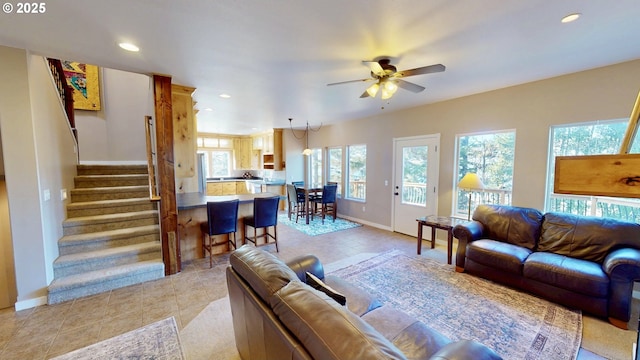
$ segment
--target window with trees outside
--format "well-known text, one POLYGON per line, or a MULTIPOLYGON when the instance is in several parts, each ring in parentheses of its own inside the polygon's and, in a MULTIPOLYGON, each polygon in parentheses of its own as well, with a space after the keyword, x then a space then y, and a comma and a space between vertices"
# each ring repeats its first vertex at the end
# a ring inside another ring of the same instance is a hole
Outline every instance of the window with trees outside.
POLYGON ((231 175, 232 165, 232 139, 220 137, 214 137, 201 134, 197 138, 197 152, 205 154, 204 159, 204 167, 207 178, 222 177, 228 177, 231 175))
POLYGON ((453 216, 466 218, 469 210, 469 197, 471 197, 471 214, 479 204, 494 204, 511 205, 515 146, 515 130, 506 130, 493 132, 456 135, 456 141, 457 155, 456 172, 454 177, 453 216), (458 188, 456 184, 468 173, 476 173, 485 186, 484 190, 468 191, 458 188))
POLYGON ((347 147, 347 176, 348 182, 346 192, 346 198, 365 201, 366 199, 366 145, 351 145, 347 147))
MULTIPOLYGON (((553 193, 555 162, 555 156, 571 156, 605 154, 614 154, 619 153, 619 149, 627 127, 628 119, 599 121, 584 123, 559 125, 550 127, 550 139, 547 178, 547 196, 545 204, 545 212, 560 212, 591 216, 606 217, 636 222, 640 222, 640 199, 594 196, 558 194, 553 193)), ((630 153, 640 153, 640 145, 638 141, 634 141, 630 153)))
POLYGON ((312 149, 312 153, 309 157, 310 163, 310 179, 311 187, 321 187, 323 183, 323 172, 322 149, 316 148, 317 149, 312 149))
POLYGON ((327 182, 335 182, 338 184, 337 191, 337 195, 342 195, 342 167, 343 161, 342 156, 343 154, 342 147, 335 147, 327 149, 327 182))

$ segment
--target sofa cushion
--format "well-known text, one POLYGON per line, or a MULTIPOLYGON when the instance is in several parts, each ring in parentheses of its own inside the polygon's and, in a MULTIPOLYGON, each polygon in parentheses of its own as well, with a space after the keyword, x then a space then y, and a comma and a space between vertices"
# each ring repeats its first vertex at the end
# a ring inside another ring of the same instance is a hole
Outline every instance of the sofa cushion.
POLYGON ((467 245, 466 254, 467 258, 481 264, 519 275, 522 274, 522 268, 525 261, 532 252, 526 248, 498 241, 486 239, 482 239, 473 242, 467 245))
POLYGON ((484 230, 484 237, 508 243, 526 248, 530 250, 535 249, 540 233, 540 229, 543 217, 542 213, 536 209, 497 205, 479 205, 473 215, 473 219, 483 224, 484 230))
POLYGON ((542 252, 537 252, 530 255, 525 262, 523 272, 525 277, 531 279, 554 286, 590 296, 603 298, 608 296, 609 288, 609 278, 604 272, 601 266, 595 262, 577 259, 561 255, 542 252))
POLYGON ((324 293, 341 305, 345 306, 346 302, 346 297, 326 284, 311 273, 307 272, 306 275, 306 283, 313 288, 320 291, 324 293))
POLYGON ((608 253, 615 249, 628 246, 635 248, 640 247, 638 240, 640 236, 640 224, 606 218, 579 216, 561 213, 547 213, 544 217, 540 242, 537 250, 564 255, 580 259, 594 261, 601 264, 608 253))
POLYGON ((253 289, 260 296, 262 300, 268 303, 270 296, 291 281, 299 281, 299 279, 294 271, 289 268, 285 263, 268 252, 260 250, 251 245, 245 245, 232 252, 230 259, 230 263, 233 268, 244 280, 248 282, 253 289))
POLYGON ((382 305, 378 299, 374 297, 369 293, 341 278, 333 275, 327 275, 324 280, 326 284, 340 293, 345 295, 347 308, 356 315, 360 317, 372 310, 382 306, 382 305))
POLYGON ((304 346, 314 359, 406 359, 399 349, 368 324, 345 308, 334 301, 325 294, 315 290, 301 282, 291 282, 275 293, 271 300, 271 307, 276 315, 284 325, 304 346))
POLYGON ((428 359, 441 348, 450 342, 448 338, 419 321, 405 313, 387 305, 385 305, 364 315, 362 319, 379 331, 382 335, 393 343, 409 359, 428 359))

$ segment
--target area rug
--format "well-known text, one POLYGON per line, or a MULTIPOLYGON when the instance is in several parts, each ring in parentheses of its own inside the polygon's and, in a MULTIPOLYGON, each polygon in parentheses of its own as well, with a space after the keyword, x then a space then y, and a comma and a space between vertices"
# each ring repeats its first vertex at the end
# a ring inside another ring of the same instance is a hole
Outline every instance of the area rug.
POLYGON ((323 225, 321 217, 316 216, 306 225, 306 219, 300 218, 296 224, 295 219, 292 215, 292 221, 289 220, 287 213, 280 213, 278 216, 278 222, 289 226, 310 236, 315 236, 337 231, 349 229, 361 226, 363 225, 336 217, 335 222, 331 219, 326 218, 323 225))
POLYGON ((172 317, 144 326, 140 328, 68 353, 54 358, 54 360, 127 359, 181 360, 185 359, 179 337, 175 319, 172 317))
POLYGON ((505 359, 576 359, 580 345, 582 333, 582 317, 580 311, 571 310, 547 301, 468 274, 454 272, 453 266, 440 263, 428 259, 411 257, 396 250, 379 255, 331 273, 359 286, 374 295, 384 303, 389 304, 413 316, 453 340, 474 339, 492 348, 505 359))

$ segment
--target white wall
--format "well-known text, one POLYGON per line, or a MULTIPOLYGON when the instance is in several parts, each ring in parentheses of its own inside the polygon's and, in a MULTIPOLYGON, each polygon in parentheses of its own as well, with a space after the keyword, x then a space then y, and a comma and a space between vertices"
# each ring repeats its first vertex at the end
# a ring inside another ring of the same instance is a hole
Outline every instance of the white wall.
POLYGON ((64 116, 44 59, 29 55, 28 51, 0 46, 0 56, 3 60, 3 65, 0 69, 0 129, 3 139, 2 143, 13 243, 16 280, 18 294, 16 310, 46 303, 47 287, 52 278, 52 263, 57 255, 57 241, 61 235, 61 222, 65 216, 64 205, 59 196, 61 188, 70 188, 75 171, 74 141, 64 116), (43 201, 44 189, 49 189, 51 196, 50 201, 43 201))
POLYGON ((75 117, 78 131, 80 162, 146 162, 146 152, 144 116, 153 114, 153 104, 150 100, 150 80, 149 76, 100 67, 101 93, 101 111, 76 110, 75 117))
POLYGON ((43 242, 45 259, 46 283, 49 284, 53 279, 53 262, 58 256, 58 240, 63 236, 62 223, 66 216, 66 205, 70 199, 62 199, 61 190, 70 191, 74 186, 74 178, 76 174, 77 156, 75 141, 66 117, 62 103, 50 75, 46 59, 40 56, 30 55, 29 60, 29 85, 35 141, 41 208, 41 215, 43 230, 43 242), (47 191, 51 194, 48 201, 43 194, 47 191))
MULTIPOLYGON (((455 142, 455 134, 495 130, 516 129, 516 146, 513 191, 513 205, 542 209, 544 205, 549 127, 553 125, 598 120, 628 118, 640 87, 640 60, 629 62, 544 80, 395 112, 383 113, 377 116, 324 127, 308 139, 311 147, 341 146, 352 144, 367 144, 367 191, 366 212, 362 212, 362 204, 351 201, 341 201, 339 207, 341 214, 385 227, 391 226, 392 210, 392 181, 384 187, 384 180, 392 180, 393 171, 392 164, 393 138, 441 133, 438 215, 451 215, 455 142)), ((395 96, 415 96, 400 91, 395 96)), ((376 100, 369 99, 374 107, 376 100)))

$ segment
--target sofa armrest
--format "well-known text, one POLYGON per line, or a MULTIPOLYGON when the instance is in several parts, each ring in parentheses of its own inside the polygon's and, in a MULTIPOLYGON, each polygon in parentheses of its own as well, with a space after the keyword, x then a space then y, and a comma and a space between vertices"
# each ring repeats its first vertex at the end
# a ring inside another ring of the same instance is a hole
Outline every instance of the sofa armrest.
POLYGON ((429 358, 432 360, 461 360, 465 359, 484 360, 497 360, 502 358, 492 350, 484 345, 478 342, 470 340, 462 340, 457 342, 449 343, 443 347, 432 356, 429 358))
POLYGON ((479 221, 473 221, 468 223, 456 225, 453 230, 453 234, 458 240, 458 245, 456 253, 456 271, 462 272, 464 268, 466 255, 466 247, 468 243, 482 238, 484 231, 484 226, 479 221))
POLYGON ((320 261, 316 256, 312 255, 305 255, 294 258, 286 263, 296 274, 300 280, 304 283, 306 283, 306 272, 310 272, 319 279, 324 280, 325 275, 323 266, 320 261))
POLYGON ((623 248, 611 252, 606 257, 603 263, 603 269, 610 279, 609 315, 610 321, 619 327, 626 327, 626 323, 630 320, 632 296, 634 281, 640 281, 640 250, 632 248, 623 248))

